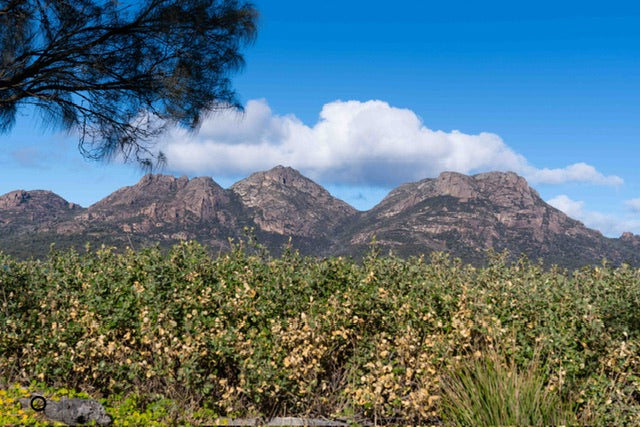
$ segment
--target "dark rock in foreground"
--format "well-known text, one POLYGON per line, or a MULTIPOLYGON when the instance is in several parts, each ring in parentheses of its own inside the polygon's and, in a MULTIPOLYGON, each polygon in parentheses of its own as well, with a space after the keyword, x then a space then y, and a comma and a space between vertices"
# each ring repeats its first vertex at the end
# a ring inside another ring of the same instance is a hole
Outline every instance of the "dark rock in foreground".
POLYGON ((60 422, 72 426, 88 424, 94 421, 99 425, 106 425, 111 424, 112 419, 106 412, 104 407, 97 401, 89 399, 71 398, 63 398, 59 401, 47 399, 41 396, 34 396, 29 398, 19 399, 25 409, 42 410, 45 417, 52 421, 60 422), (38 404, 42 404, 44 408, 41 405, 38 409, 38 404))

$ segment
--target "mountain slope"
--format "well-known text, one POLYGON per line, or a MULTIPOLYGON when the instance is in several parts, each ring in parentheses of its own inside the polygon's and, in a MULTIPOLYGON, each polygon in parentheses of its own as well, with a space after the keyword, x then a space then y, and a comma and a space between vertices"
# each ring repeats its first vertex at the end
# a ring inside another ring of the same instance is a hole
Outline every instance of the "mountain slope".
POLYGON ((48 253, 51 243, 62 240, 66 240, 66 236, 59 234, 59 227, 61 223, 66 222, 71 223, 76 215, 83 212, 83 208, 76 204, 68 202, 61 197, 49 191, 39 190, 26 191, 21 189, 0 196, 0 249, 21 258, 26 258, 42 256, 48 253))
POLYGON ((176 178, 172 176, 147 174, 136 185, 120 189, 89 207, 85 215, 86 219, 93 220, 98 219, 108 221, 130 221, 140 217, 145 224, 145 229, 149 225, 172 222, 185 223, 219 221, 225 222, 231 220, 225 216, 231 202, 228 193, 209 177, 201 177, 190 180, 186 177, 176 178))
POLYGON ((75 220, 82 225, 82 233, 102 234, 104 239, 125 240, 145 244, 160 242, 166 245, 185 239, 195 239, 214 247, 226 247, 228 237, 236 237, 244 225, 242 218, 243 207, 234 195, 220 186, 208 177, 199 177, 190 180, 186 177, 177 178, 172 176, 147 174, 136 185, 120 189, 91 206, 75 220))
POLYGON ((70 203, 50 192, 17 190, 0 197, 0 249, 21 256, 44 256, 52 241, 62 248, 70 246, 82 247, 84 243, 139 247, 157 243, 167 246, 185 239, 195 239, 217 250, 228 249, 228 239, 242 237, 247 228, 253 228, 259 241, 277 254, 290 238, 294 247, 309 255, 360 255, 367 251, 370 241, 375 237, 379 245, 402 256, 439 251, 446 251, 468 262, 483 262, 487 249, 508 250, 516 257, 523 253, 532 259, 542 258, 545 263, 574 267, 601 262, 604 257, 615 263, 627 262, 640 266, 640 237, 626 232, 620 239, 606 238, 544 202, 523 178, 513 173, 492 172, 469 176, 446 171, 436 178, 405 184, 393 190, 374 208, 365 212, 359 212, 292 168, 278 166, 268 171, 256 173, 225 190, 209 177, 190 178, 148 174, 135 185, 122 188, 86 209, 70 203))
POLYGON ((302 175, 297 171, 289 167, 278 166, 268 171, 255 173, 230 187, 238 195, 246 207, 251 208, 251 214, 254 221, 263 231, 286 235, 310 237, 330 237, 334 229, 357 212, 353 207, 334 197, 325 189, 302 175))
POLYGON ((544 202, 523 178, 513 173, 492 172, 469 176, 451 172, 444 172, 439 177, 402 185, 394 190, 374 208, 362 214, 358 222, 341 236, 335 248, 346 253, 362 252, 374 235, 380 245, 401 255, 410 255, 433 250, 448 251, 466 261, 480 261, 488 248, 499 251, 506 249, 516 256, 523 253, 535 260, 539 258, 571 267, 591 263, 598 263, 604 257, 621 261, 630 254, 616 248, 612 241, 544 202))
POLYGON ((50 191, 38 190, 27 191, 23 190, 17 190, 0 196, 0 229, 3 233, 44 231, 50 228, 54 222, 70 218, 83 210, 80 206, 69 202, 50 191))

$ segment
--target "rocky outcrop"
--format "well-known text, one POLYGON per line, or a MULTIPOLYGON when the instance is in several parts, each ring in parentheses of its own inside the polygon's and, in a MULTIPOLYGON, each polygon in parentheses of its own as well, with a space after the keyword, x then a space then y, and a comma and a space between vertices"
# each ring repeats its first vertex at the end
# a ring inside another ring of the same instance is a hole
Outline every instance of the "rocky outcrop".
POLYGON ((88 220, 105 220, 114 221, 140 217, 155 223, 160 222, 183 221, 189 220, 199 222, 217 219, 224 221, 229 219, 219 214, 229 202, 229 198, 224 189, 207 176, 190 180, 186 177, 177 178, 172 176, 148 174, 144 177, 134 186, 122 188, 104 199, 91 206, 81 218, 88 220))
MULTIPOLYGON (((218 247, 227 246, 227 238, 237 236, 241 231, 244 224, 241 206, 231 192, 222 188, 209 177, 190 178, 147 174, 136 185, 122 188, 91 206, 74 220, 83 226, 82 233, 101 237, 107 240, 113 240, 112 236, 119 236, 122 241, 149 244, 156 242, 170 244, 180 240, 197 239, 203 243, 218 247)), ((58 229, 61 233, 70 223, 64 223, 58 229)))
POLYGON ((351 217, 357 212, 353 207, 331 195, 327 190, 305 177, 295 170, 289 167, 278 166, 268 171, 256 173, 230 187, 237 194, 244 205, 251 208, 252 220, 264 231, 285 235, 312 237, 330 237, 336 228, 351 217))
POLYGON ((38 412, 42 412, 47 419, 53 422, 57 422, 72 426, 89 424, 100 425, 108 425, 112 423, 112 419, 101 403, 93 399, 71 398, 61 398, 60 401, 48 399, 41 395, 37 395, 29 398, 25 398, 19 399, 25 411, 31 409, 38 412))
POLYGON ((49 230, 55 222, 70 219, 84 209, 78 205, 67 201, 61 197, 49 191, 39 190, 26 191, 21 189, 0 196, 0 228, 4 233, 15 232, 28 232, 49 230))
POLYGON ((640 235, 636 235, 630 232, 625 232, 619 237, 620 241, 625 243, 633 247, 634 248, 640 248, 640 235))
POLYGON ((0 196, 0 209, 5 213, 10 211, 17 212, 25 212, 34 213, 38 211, 44 216, 51 216, 60 213, 66 214, 67 212, 81 210, 82 208, 78 205, 68 202, 61 197, 50 191, 38 190, 27 191, 23 190, 16 190, 0 196))

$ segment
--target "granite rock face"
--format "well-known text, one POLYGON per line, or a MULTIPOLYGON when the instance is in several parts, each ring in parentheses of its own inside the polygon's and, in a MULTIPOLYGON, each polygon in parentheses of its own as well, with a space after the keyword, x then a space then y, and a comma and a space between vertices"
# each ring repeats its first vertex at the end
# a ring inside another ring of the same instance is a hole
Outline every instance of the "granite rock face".
POLYGON ((312 237, 327 237, 331 236, 335 228, 358 212, 346 203, 332 196, 327 190, 305 177, 295 170, 289 167, 279 166, 268 171, 256 173, 232 186, 231 190, 237 194, 244 205, 250 208, 253 221, 264 231, 285 235, 312 237))
POLYGON ((181 240, 196 239, 207 245, 220 248, 227 245, 227 238, 237 236, 243 225, 241 212, 243 208, 229 191, 225 190, 209 177, 189 178, 147 174, 136 185, 122 188, 96 203, 74 219, 73 224, 63 222, 57 230, 63 235, 67 229, 73 233, 94 236, 98 239, 114 242, 118 245, 117 241, 142 245, 152 244, 156 242, 171 244, 181 240))
POLYGON ((54 222, 69 219, 84 210, 78 204, 70 203, 61 197, 49 191, 39 190, 26 191, 22 190, 16 190, 0 196, 0 229, 4 232, 28 232, 49 230, 54 222))
POLYGON ((630 232, 625 232, 620 236, 620 240, 628 243, 634 247, 640 247, 640 235, 636 235, 630 232))
POLYGON ((201 177, 190 180, 186 177, 177 178, 172 176, 147 174, 136 185, 120 189, 90 207, 84 215, 82 219, 117 221, 140 217, 153 222, 165 222, 187 220, 199 222, 220 219, 225 219, 217 214, 229 203, 229 198, 224 189, 208 177, 201 177))

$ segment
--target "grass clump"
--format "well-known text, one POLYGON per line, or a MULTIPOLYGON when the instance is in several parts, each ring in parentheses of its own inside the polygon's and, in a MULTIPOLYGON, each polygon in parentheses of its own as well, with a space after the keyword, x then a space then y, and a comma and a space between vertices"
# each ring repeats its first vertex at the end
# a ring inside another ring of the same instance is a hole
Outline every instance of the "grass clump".
POLYGON ((570 405, 563 401, 558 389, 552 386, 546 385, 547 374, 536 357, 523 367, 519 368, 513 360, 509 360, 502 354, 491 347, 483 352, 478 351, 473 357, 462 360, 446 372, 443 379, 442 417, 446 425, 560 425, 575 424, 576 416, 570 405))

